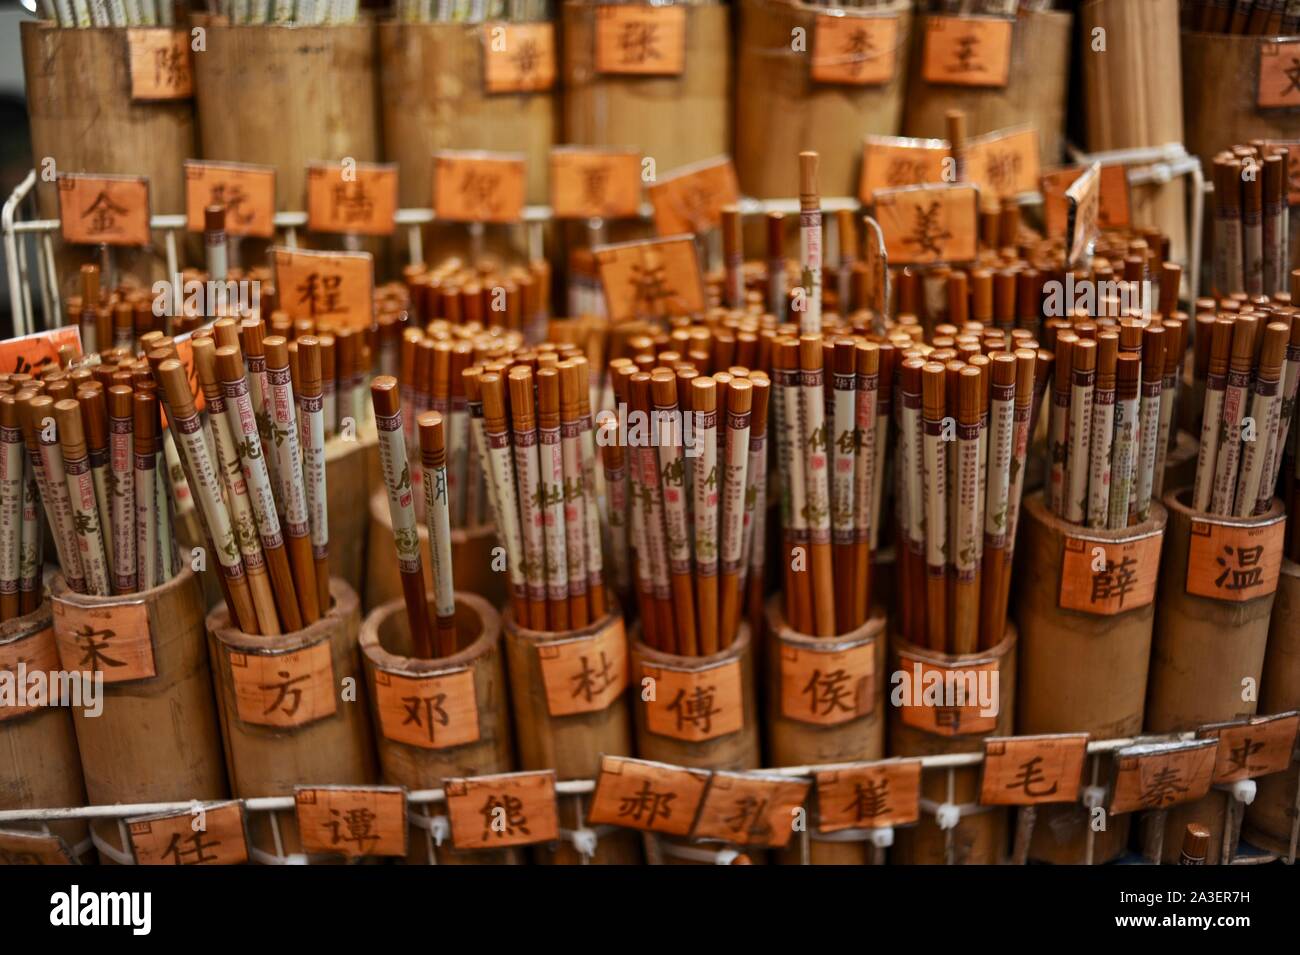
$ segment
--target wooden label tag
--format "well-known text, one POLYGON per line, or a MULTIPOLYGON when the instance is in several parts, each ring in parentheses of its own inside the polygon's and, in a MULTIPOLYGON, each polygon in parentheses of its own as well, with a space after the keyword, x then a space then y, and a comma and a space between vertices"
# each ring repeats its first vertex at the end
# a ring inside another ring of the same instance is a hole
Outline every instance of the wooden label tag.
POLYGON ((946 166, 944 161, 950 159, 950 145, 944 140, 867 135, 864 141, 862 170, 859 186, 859 197, 863 203, 871 203, 876 190, 943 182, 946 166))
POLYGON ((671 236, 686 233, 701 233, 720 226, 723 207, 738 203, 740 196, 738 182, 733 163, 729 157, 721 157, 677 170, 647 187, 648 198, 653 207, 656 230, 659 236, 671 236))
POLYGON ((1008 19, 984 17, 931 16, 926 19, 922 71, 923 79, 928 83, 976 87, 1005 87, 1008 81, 1011 58, 1014 21, 1008 19))
POLYGON ((193 73, 189 31, 163 28, 134 28, 127 30, 132 101, 187 100, 193 96, 193 73))
POLYGON ((1094 163, 1067 188, 1065 195, 1067 206, 1067 230, 1068 264, 1073 265, 1081 263, 1092 253, 1099 230, 1100 188, 1100 164, 1094 163))
POLYGON ((67 843, 60 837, 50 834, 13 830, 0 830, 0 865, 66 865, 78 863, 67 843))
POLYGON ((922 661, 901 653, 902 678, 891 691, 891 700, 898 708, 903 724, 937 735, 946 736, 985 734, 996 729, 1000 700, 1000 666, 997 660, 967 665, 948 667, 922 661))
POLYGON ((276 247, 273 252, 278 307, 288 313, 291 318, 311 318, 321 331, 342 329, 365 330, 371 326, 373 314, 373 261, 369 252, 314 252, 276 247))
MULTIPOLYGON (((1099 198, 1096 224, 1103 230, 1126 228, 1131 222, 1130 194, 1126 167, 1119 165, 1102 165, 1100 169, 1099 198)), ((1043 196, 1044 224, 1049 237, 1062 237, 1068 233, 1069 213, 1066 191, 1086 170, 1082 167, 1075 166, 1053 170, 1043 174, 1040 181, 1040 191, 1043 196)))
POLYGON ((624 757, 602 756, 600 770, 588 815, 588 822, 593 825, 606 824, 685 837, 690 831, 708 783, 710 772, 624 757))
POLYGON ((550 156, 552 214, 557 218, 569 219, 608 218, 631 218, 639 215, 641 199, 641 154, 636 151, 609 150, 579 147, 559 147, 551 149, 550 156))
POLYGON ((1290 712, 1201 728, 1197 735, 1202 738, 1215 738, 1219 740, 1213 778, 1213 784, 1224 784, 1282 772, 1290 766, 1297 740, 1297 732, 1300 727, 1300 714, 1290 712))
POLYGON ((1116 774, 1110 808, 1111 813, 1166 809, 1172 805, 1201 799, 1210 789, 1216 758, 1217 740, 1193 740, 1184 742, 1145 744, 1129 747, 1115 752, 1116 774))
POLYGON ((884 85, 893 79, 896 68, 899 29, 897 17, 863 17, 845 13, 840 15, 820 14, 816 16, 811 71, 812 81, 830 84, 863 86, 884 85))
POLYGON ((804 805, 811 783, 808 779, 786 777, 770 774, 716 771, 712 774, 691 834, 691 839, 719 841, 734 845, 781 848, 788 844, 793 834, 797 810, 804 805))
POLYGON ((438 151, 434 158, 434 210, 437 218, 450 221, 471 222, 516 222, 522 220, 525 202, 526 160, 518 154, 466 151, 438 151))
POLYGON ((228 652, 238 717, 243 723, 280 727, 296 727, 334 715, 338 704, 330 642, 323 642, 288 653, 271 654, 228 652))
POLYGON ((342 854, 348 857, 375 856, 404 857, 407 853, 408 829, 406 817, 406 794, 400 787, 375 786, 369 787, 325 786, 327 787, 295 787, 295 807, 303 848, 308 853, 342 854))
POLYGON ((0 374, 30 374, 38 378, 47 367, 58 367, 58 350, 66 345, 72 345, 78 358, 83 354, 78 325, 73 324, 0 342, 0 374))
POLYGON ((131 246, 139 247, 149 245, 151 240, 150 224, 149 185, 147 177, 108 176, 61 173, 57 176, 62 239, 72 244, 131 246))
POLYGON ((647 240, 597 247, 594 252, 606 301, 607 311, 611 322, 696 315, 705 309, 703 282, 694 241, 687 236, 673 239, 647 240))
POLYGON ((554 25, 549 22, 510 24, 502 22, 485 23, 483 30, 484 50, 484 79, 486 92, 494 94, 538 92, 553 89, 557 75, 556 66, 554 25))
POLYGON ((230 801, 216 805, 203 805, 200 811, 186 811, 127 819, 128 838, 138 865, 234 865, 246 863, 249 859, 242 802, 230 801))
POLYGON ((686 10, 680 6, 603 5, 596 8, 596 69, 598 73, 655 76, 679 75, 684 71, 686 44, 686 10))
POLYGON ((275 192, 275 167, 242 164, 187 160, 185 164, 187 223, 188 231, 203 232, 206 207, 213 205, 223 205, 226 209, 226 231, 229 235, 270 238, 274 236, 275 192))
POLYGON ((1071 803, 1077 801, 1087 754, 1088 733, 995 738, 986 739, 985 744, 980 800, 981 805, 1031 805, 1045 803, 1071 803))
POLYGON ((628 681, 628 653, 623 618, 615 617, 610 625, 593 634, 575 639, 540 644, 537 649, 549 716, 558 717, 581 713, 602 711, 617 701, 626 689, 628 681))
POLYGON ((375 707, 382 735, 388 740, 425 749, 444 749, 476 742, 480 737, 476 692, 472 670, 463 668, 428 675, 405 676, 378 669, 374 671, 375 707))
POLYGON ((949 184, 941 185, 928 184, 895 189, 877 190, 874 194, 875 217, 881 226, 890 263, 896 265, 970 261, 975 258, 977 249, 978 190, 972 186, 949 184))
POLYGON ((639 701, 645 709, 646 727, 653 734, 695 742, 722 737, 741 730, 744 725, 743 693, 740 660, 730 660, 703 670, 680 670, 641 664, 641 680, 653 679, 653 699, 639 701))
POLYGON ((1285 527, 1285 515, 1280 515, 1271 521, 1249 525, 1235 525, 1203 520, 1192 520, 1190 530, 1190 542, 1187 566, 1186 589, 1189 594, 1232 602, 1242 602, 1270 595, 1276 590, 1280 571, 1285 527))
POLYGON ((1107 616, 1147 606, 1154 601, 1164 532, 1157 530, 1140 537, 1119 542, 1104 541, 1082 537, 1066 537, 1063 548, 1059 605, 1063 609, 1107 616))
POLYGON ((964 153, 965 179, 979 188, 982 196, 991 196, 1004 199, 1036 191, 1040 183, 1039 139, 1037 130, 1031 127, 997 132, 969 140, 964 153))
POLYGON ((309 163, 307 169, 307 200, 308 230, 316 232, 367 235, 389 235, 394 232, 398 190, 398 172, 396 164, 356 163, 350 166, 332 163, 309 163))
POLYGON ((827 651, 782 643, 780 648, 781 698, 781 713, 787 718, 818 725, 837 725, 867 716, 874 711, 875 701, 874 659, 875 643, 870 640, 853 646, 827 651))
POLYGON ((459 850, 478 850, 557 841, 559 832, 554 770, 461 778, 449 778, 443 781, 453 844, 459 850))
POLYGON ((1283 108, 1300 106, 1300 40, 1289 40, 1281 42, 1271 42, 1261 41, 1259 45, 1258 66, 1257 105, 1260 109, 1283 108))
POLYGON ((820 771, 815 774, 817 794, 818 831, 824 833, 844 830, 908 825, 916 822, 920 815, 919 801, 922 764, 919 758, 870 762, 820 771))
POLYGON ((60 668, 60 660, 52 626, 47 626, 5 643, 0 643, 0 722, 22 716, 59 701, 51 701, 46 690, 48 683, 46 676, 39 676, 33 682, 32 675, 52 673, 60 668))
POLYGON ((56 599, 52 601, 53 627, 62 667, 69 671, 102 673, 105 685, 155 677, 156 670, 147 608, 143 602, 117 604, 91 608, 78 606, 56 599))

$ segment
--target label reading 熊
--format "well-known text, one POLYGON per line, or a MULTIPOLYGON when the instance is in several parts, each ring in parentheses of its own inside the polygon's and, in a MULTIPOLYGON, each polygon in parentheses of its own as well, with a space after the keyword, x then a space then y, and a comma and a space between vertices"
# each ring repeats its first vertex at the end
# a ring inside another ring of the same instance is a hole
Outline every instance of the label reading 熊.
POLYGON ((1074 537, 1066 538, 1063 547, 1059 606, 1063 609, 1101 615, 1111 615, 1148 606, 1154 601, 1163 537, 1163 532, 1158 530, 1136 539, 1114 542, 1074 537))
POLYGON ((336 712, 337 700, 330 642, 323 641, 312 646, 286 653, 272 654, 229 652, 228 657, 238 718, 245 723, 278 727, 297 727, 332 715, 336 712))
POLYGON ((983 805, 1029 805, 1045 803, 1065 803, 1077 801, 1087 754, 1088 733, 999 738, 986 739, 979 802, 983 805))
POLYGON ((128 835, 137 865, 233 865, 246 863, 249 859, 242 802, 232 801, 216 805, 204 805, 199 812, 186 811, 136 818, 127 820, 128 835))
POLYGON ((378 669, 374 672, 375 703, 381 732, 385 739, 425 749, 443 749, 475 742, 480 738, 476 693, 473 672, 467 668, 429 675, 405 676, 378 669))
POLYGON ((63 670, 96 673, 102 673, 105 685, 151 678, 157 675, 147 609, 144 603, 129 603, 93 608, 76 606, 57 599, 52 602, 53 628, 63 670))
POLYGON ((1187 566, 1186 589, 1189 594, 1227 601, 1242 602, 1270 595, 1276 591, 1281 565, 1286 515, 1280 515, 1269 522, 1243 525, 1197 520, 1191 521, 1187 566))
POLYGON ((594 634, 576 639, 538 645, 537 650, 549 715, 556 717, 605 710, 622 695, 628 683, 628 653, 623 621, 619 616, 613 623, 594 634))
POLYGON ((928 83, 980 87, 1004 87, 1008 82, 1014 21, 999 18, 947 16, 930 16, 925 22, 922 76, 928 83))
POLYGON ((594 825, 605 824, 683 836, 690 832, 708 783, 710 772, 624 757, 603 756, 588 816, 588 823, 594 825))
POLYGON ((447 778, 444 784, 453 845, 459 850, 480 850, 556 841, 559 831, 554 770, 463 778, 447 778))
POLYGON ((874 710, 874 679, 875 645, 873 640, 827 652, 783 643, 780 648, 781 712, 787 718, 819 725, 837 725, 867 716, 874 710))
POLYGON ((897 17, 869 17, 821 14, 816 17, 810 77, 817 83, 863 86, 883 85, 893 79, 896 67, 899 28, 897 17))
POLYGON ((645 709, 646 726, 651 733, 682 740, 697 742, 728 735, 741 730, 744 725, 743 693, 740 660, 731 660, 706 669, 682 670, 641 664, 641 681, 653 680, 653 698, 639 702, 645 709))
POLYGON ((817 797, 818 831, 826 833, 850 829, 877 828, 906 825, 916 822, 920 814, 920 787, 922 763, 919 759, 871 762, 817 772, 815 776, 817 797))

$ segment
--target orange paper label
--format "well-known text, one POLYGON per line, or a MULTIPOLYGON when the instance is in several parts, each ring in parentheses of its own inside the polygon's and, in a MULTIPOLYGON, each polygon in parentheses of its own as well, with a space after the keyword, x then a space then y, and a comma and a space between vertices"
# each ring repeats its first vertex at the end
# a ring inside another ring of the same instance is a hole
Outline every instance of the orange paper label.
POLYGON ((1115 757, 1117 772, 1110 807, 1112 813, 1166 809, 1173 805, 1201 799, 1210 789, 1215 765, 1217 740, 1198 740, 1185 742, 1138 745, 1117 752, 1115 757))
POLYGON ((1013 20, 997 18, 948 16, 932 16, 926 19, 922 72, 923 77, 928 83, 978 87, 1004 87, 1008 81, 1011 57, 1013 20))
POLYGON ((559 835, 554 770, 445 779, 444 787, 453 845, 460 850, 480 850, 556 841, 559 835))
POLYGON ((973 186, 953 185, 923 185, 896 189, 876 191, 874 197, 875 215, 884 234, 889 261, 892 265, 972 261, 976 256, 978 191, 973 186))
POLYGON ((149 183, 147 177, 85 175, 64 173, 57 177, 62 238, 70 244, 145 246, 150 243, 149 183))
POLYGON ((826 833, 850 829, 879 828, 912 824, 918 820, 922 761, 913 759, 871 762, 817 772, 815 776, 817 793, 818 831, 826 833))
POLYGON ((522 220, 525 201, 525 160, 520 156, 505 153, 441 151, 435 154, 434 171, 434 208, 437 218, 450 221, 473 222, 516 222, 522 220))
POLYGON ((997 660, 963 666, 941 666, 900 654, 903 678, 894 684, 890 701, 900 708, 900 716, 904 724, 938 735, 951 736, 989 733, 996 728, 1000 701, 1000 672, 997 660))
POLYGON ((135 28, 128 30, 129 68, 131 83, 131 96, 133 100, 178 100, 191 98, 193 94, 193 74, 189 31, 163 28, 135 28))
POLYGON ((950 156, 950 148, 947 141, 867 135, 864 144, 862 171, 859 188, 860 199, 865 203, 870 203, 876 190, 931 183, 944 182, 945 162, 950 156))
POLYGON ((595 253, 610 320, 616 322, 631 320, 695 315, 701 313, 705 306, 704 290, 694 241, 688 237, 672 239, 638 241, 596 248, 595 253))
MULTIPOLYGON (((1116 229, 1128 226, 1131 220, 1130 197, 1126 166, 1118 165, 1100 166, 1099 199, 1096 222, 1100 229, 1116 229)), ((1069 208, 1065 192, 1086 170, 1082 167, 1067 167, 1046 173, 1041 178, 1040 185, 1043 201, 1045 227, 1048 235, 1054 237, 1065 236, 1069 223, 1069 208)))
POLYGON ((233 801, 211 806, 203 806, 200 812, 183 811, 128 820, 127 825, 131 845, 137 864, 189 866, 198 865, 233 865, 247 863, 248 855, 242 802, 233 801))
POLYGON ((211 205, 223 205, 226 210, 226 232, 230 235, 270 238, 274 235, 275 193, 275 167, 189 160, 185 161, 187 228, 192 232, 204 231, 205 209, 211 205))
POLYGON ((809 780, 756 773, 741 773, 716 771, 712 775, 691 834, 691 839, 720 841, 734 845, 784 847, 792 837, 798 809, 804 804, 811 784, 809 780))
POLYGON ((0 865, 65 865, 77 863, 65 841, 59 837, 40 833, 11 830, 0 830, 0 865))
POLYGON ((630 218, 639 215, 641 199, 641 156, 639 152, 576 147, 553 148, 550 157, 552 214, 557 218, 585 219, 590 218, 630 218))
POLYGON ((813 81, 832 84, 869 86, 887 84, 895 75, 899 31, 897 17, 869 17, 846 15, 821 14, 816 16, 811 74, 813 81))
POLYGON ((329 641, 323 641, 312 646, 286 653, 272 654, 232 652, 228 654, 238 717, 243 723, 281 727, 296 727, 333 715, 337 708, 337 693, 329 641))
POLYGON ((58 367, 58 350, 66 345, 74 346, 78 359, 83 355, 78 325, 70 325, 0 342, 0 373, 9 374, 25 373, 38 377, 48 367, 58 367))
POLYGON ((685 167, 648 186, 648 197, 653 207, 656 230, 661 237, 686 233, 702 233, 720 225, 723 208, 738 202, 740 196, 737 176, 731 158, 724 157, 685 167))
POLYGON ((1040 178, 1039 142, 1037 130, 1032 128, 998 132, 970 140, 967 144, 964 155, 966 181, 978 186, 982 196, 1009 198, 1038 189, 1040 178))
POLYGON ((608 626, 594 634, 576 639, 540 644, 537 649, 549 714, 555 717, 605 710, 619 698, 626 688, 628 680, 628 654, 623 620, 619 616, 608 626))
POLYGON ((400 675, 384 670, 376 670, 374 674, 376 709, 382 734, 387 740, 427 749, 444 749, 476 742, 480 737, 477 700, 473 672, 464 668, 427 675, 415 676, 400 675))
POLYGON ((743 693, 740 661, 731 660, 715 666, 699 670, 680 670, 641 664, 641 680, 653 680, 653 699, 639 701, 645 709, 646 725, 649 731, 658 735, 695 742, 716 738, 740 731, 744 725, 743 693))
POLYGON ((1059 605, 1063 609, 1102 615, 1110 615, 1147 606, 1153 602, 1157 584, 1163 535, 1162 531, 1154 531, 1144 536, 1120 543, 1070 536, 1064 542, 1059 605))
POLYGON ((1258 71, 1257 106, 1262 109, 1295 107, 1300 105, 1300 40, 1290 40, 1283 42, 1260 42, 1259 48, 1258 71))
POLYGON ((110 684, 152 678, 156 672, 147 608, 143 602, 118 604, 91 608, 78 606, 56 599, 52 603, 54 633, 63 670, 103 674, 103 683, 110 684))
POLYGON ((1198 735, 1204 738, 1217 738, 1219 742, 1213 778, 1213 784, 1224 784, 1282 772, 1290 766, 1297 740, 1297 731, 1300 727, 1300 714, 1290 713, 1256 717, 1237 723, 1202 728, 1198 735))
POLYGON ((346 167, 339 164, 312 163, 307 167, 307 201, 308 229, 317 232, 368 235, 388 235, 394 232, 397 203, 398 172, 396 164, 380 164, 358 163, 346 167))
POLYGON ((311 318, 320 331, 342 329, 365 330, 371 326, 373 314, 373 260, 368 252, 317 252, 274 248, 273 255, 278 306, 293 318, 311 318))
POLYGON ((867 716, 874 710, 875 700, 874 662, 876 646, 872 640, 857 645, 832 651, 822 651, 782 643, 780 647, 781 689, 781 713, 787 718, 819 725, 836 725, 867 716))
POLYGON ((1242 602, 1270 595, 1276 590, 1281 565, 1286 516, 1279 516, 1272 521, 1246 526, 1199 520, 1191 521, 1186 587, 1189 594, 1227 601, 1242 602))
POLYGON ((406 799, 404 791, 397 787, 331 787, 295 787, 295 808, 303 847, 307 853, 342 854, 349 857, 374 856, 405 856, 407 852, 408 826, 406 820, 406 799))
POLYGON ((60 668, 60 661, 52 627, 46 627, 0 645, 0 674, 7 675, 0 682, 0 722, 30 713, 41 707, 52 704, 43 688, 48 685, 45 677, 41 677, 33 684, 30 679, 32 674, 47 674, 60 668), (33 692, 35 685, 42 688, 33 692))
POLYGON ((980 799, 982 805, 1029 805, 1045 803, 1069 803, 1077 801, 1087 752, 1088 733, 997 738, 986 740, 980 799))
POLYGON ((554 87, 556 76, 554 25, 549 22, 513 24, 495 22, 484 24, 485 86, 488 93, 516 93, 546 91, 554 87))
POLYGON ((600 770, 588 815, 588 822, 593 825, 606 824, 686 837, 690 831, 711 775, 706 771, 623 757, 602 756, 600 770))
POLYGON ((686 40, 686 11, 682 6, 604 5, 596 9, 596 71, 607 74, 655 75, 678 75, 684 71, 686 40))

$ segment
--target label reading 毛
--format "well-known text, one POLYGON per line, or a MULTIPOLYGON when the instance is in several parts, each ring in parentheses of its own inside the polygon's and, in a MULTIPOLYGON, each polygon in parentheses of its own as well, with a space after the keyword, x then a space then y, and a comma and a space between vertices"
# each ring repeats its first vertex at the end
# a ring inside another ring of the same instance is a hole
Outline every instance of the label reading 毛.
POLYGON ((1286 516, 1280 515, 1271 521, 1249 525, 1235 525, 1196 519, 1191 522, 1186 581, 1186 589, 1189 594, 1227 601, 1242 602, 1270 595, 1276 590, 1280 572, 1286 516))
POLYGON ((1115 542, 1067 536, 1063 548, 1059 605, 1063 609, 1101 615, 1111 615, 1147 606, 1154 601, 1164 532, 1157 530, 1138 538, 1115 542))
POLYGON ((322 641, 314 645, 290 652, 273 654, 229 652, 228 657, 238 718, 243 722, 263 726, 296 727, 333 715, 338 707, 330 642, 322 641))
POLYGON ((588 816, 588 823, 594 825, 605 824, 657 832, 684 837, 690 832, 708 783, 710 772, 625 757, 603 756, 588 816))
POLYGON ((480 850, 556 841, 559 831, 554 771, 546 770, 464 778, 449 778, 443 781, 453 844, 458 850, 480 850))
POLYGON ((1217 739, 1167 743, 1144 744, 1117 751, 1115 756, 1116 774, 1110 808, 1111 813, 1165 809, 1172 805, 1197 800, 1204 796, 1210 789, 1216 759, 1217 739))
POLYGON ((1002 87, 1008 84, 1014 21, 1007 19, 983 17, 931 16, 925 22, 922 76, 928 83, 980 87, 1002 87))
POLYGON ((231 801, 215 805, 203 805, 196 811, 189 810, 130 819, 126 822, 130 843, 137 865, 234 865, 246 863, 249 859, 242 802, 231 801))
POLYGON ((610 625, 593 634, 575 639, 542 644, 537 647, 539 661, 549 714, 554 717, 605 710, 617 700, 626 688, 628 680, 628 654, 623 619, 617 616, 610 625))
POLYGON ((896 69, 899 27, 897 17, 872 17, 820 14, 816 17, 810 77, 817 83, 864 86, 882 85, 892 81, 896 69))
POLYGON ((820 725, 836 725, 864 717, 873 712, 875 707, 875 642, 868 641, 852 646, 826 651, 782 643, 780 647, 780 695, 782 716, 799 721, 820 725))
POLYGON ((1077 801, 1087 754, 1088 733, 996 738, 986 739, 979 802, 983 805, 1030 805, 1046 803, 1068 803, 1077 801))
POLYGON ((744 727, 744 710, 740 660, 731 660, 705 669, 681 670, 642 663, 640 680, 654 680, 652 699, 646 700, 643 695, 639 704, 645 708, 646 728, 653 734, 694 742, 717 738, 739 731, 744 727))
POLYGON ((149 183, 147 177, 135 177, 60 173, 57 178, 61 233, 63 241, 74 244, 133 246, 147 246, 150 242, 149 183))
POLYGON ((81 607, 56 599, 52 601, 53 627, 62 668, 69 671, 102 673, 104 684, 110 684, 151 678, 156 675, 155 661, 147 608, 143 602, 118 604, 99 607, 81 607))
POLYGON ((916 822, 920 814, 919 801, 922 763, 918 758, 864 763, 817 772, 815 776, 817 797, 818 831, 826 833, 850 829, 877 828, 906 825, 916 822))
POLYGON ((308 853, 341 854, 350 857, 373 856, 405 856, 407 852, 408 826, 406 820, 406 796, 401 788, 380 786, 368 787, 326 786, 326 787, 295 787, 295 807, 303 848, 308 853))
POLYGON ((692 840, 716 840, 735 845, 781 848, 789 842, 793 834, 798 809, 805 804, 811 780, 756 773, 743 773, 715 771, 710 779, 691 834, 692 840))
POLYGON ((480 737, 476 694, 473 672, 467 668, 427 675, 407 676, 377 669, 374 674, 375 704, 380 730, 386 740, 427 749, 445 749, 477 741, 480 737))

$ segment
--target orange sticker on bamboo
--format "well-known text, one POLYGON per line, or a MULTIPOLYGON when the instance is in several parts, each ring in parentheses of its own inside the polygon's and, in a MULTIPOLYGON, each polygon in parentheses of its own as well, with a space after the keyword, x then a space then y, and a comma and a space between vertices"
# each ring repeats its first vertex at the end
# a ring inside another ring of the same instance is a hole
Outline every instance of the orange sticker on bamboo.
POLYGON ((325 787, 295 787, 295 809, 303 847, 307 853, 340 854, 350 857, 375 856, 405 856, 407 852, 408 826, 406 819, 406 796, 402 788, 381 786, 367 787, 325 786, 325 787))
POLYGON ((594 825, 606 824, 685 837, 690 832, 711 774, 705 770, 690 769, 626 757, 602 756, 596 785, 588 815, 588 823, 594 825))
POLYGON ((226 211, 225 229, 229 235, 270 238, 274 236, 275 194, 275 169, 271 166, 258 166, 246 164, 187 160, 185 164, 187 230, 201 233, 205 226, 205 211, 208 206, 223 205, 226 211))
POLYGON ((638 151, 575 147, 560 147, 550 150, 550 180, 552 213, 557 218, 573 219, 604 218, 632 218, 640 213, 642 156, 638 151))
POLYGON ((1039 139, 1037 129, 1029 128, 1000 131, 969 140, 964 151, 965 179, 978 187, 982 195, 1000 198, 1010 198, 1037 190, 1040 183, 1039 139))
POLYGON ((816 17, 810 77, 816 82, 831 84, 864 86, 883 85, 893 79, 896 69, 899 27, 897 17, 863 17, 843 13, 839 15, 820 14, 816 17))
POLYGON ((110 684, 150 678, 156 675, 154 655, 147 608, 143 602, 120 603, 107 606, 86 607, 55 598, 52 602, 53 628, 63 670, 102 674, 103 683, 110 684))
POLYGON ((334 715, 338 704, 330 642, 322 642, 287 653, 259 653, 229 652, 228 656, 238 717, 243 723, 280 727, 297 727, 334 715))
POLYGON ((689 236, 669 239, 637 241, 596 248, 595 254, 610 320, 616 322, 632 320, 694 315, 702 312, 705 306, 703 283, 694 241, 689 236))
POLYGON ((370 253, 315 251, 275 248, 273 254, 278 307, 294 319, 310 318, 321 331, 345 328, 363 330, 371 327, 373 314, 373 261, 370 253))
POLYGON ((1270 595, 1276 590, 1281 565, 1286 515, 1279 515, 1266 523, 1232 524, 1196 519, 1191 521, 1186 581, 1186 589, 1189 594, 1227 601, 1242 602, 1270 595))
POLYGON ((652 680, 653 692, 649 700, 642 698, 647 729, 657 735, 694 742, 722 737, 741 730, 745 724, 740 660, 731 660, 704 669, 685 670, 641 664, 641 681, 652 680))
POLYGON ((1300 714, 1292 712, 1203 727, 1197 732, 1200 738, 1215 738, 1219 741, 1212 783, 1219 785, 1281 772, 1290 766, 1297 741, 1297 733, 1300 728, 1300 714))
POLYGON ((30 374, 37 378, 46 368, 58 366, 59 349, 69 345, 74 348, 76 357, 80 358, 83 353, 78 325, 69 325, 0 342, 0 374, 30 374))
POLYGON ((381 734, 388 740, 425 749, 444 749, 476 742, 480 737, 477 701, 473 672, 467 668, 424 675, 403 675, 380 669, 374 671, 376 706, 381 734))
POLYGON ((161 814, 127 820, 128 836, 137 864, 186 866, 203 865, 234 865, 246 863, 249 859, 242 802, 231 801, 215 805, 200 806, 197 810, 161 814))
POLYGON ((837 725, 867 716, 874 710, 875 698, 874 662, 875 658, 874 640, 829 651, 781 643, 780 648, 780 695, 782 716, 798 721, 820 725, 837 725))
POLYGON ((989 733, 996 729, 1000 703, 1000 666, 997 660, 965 665, 946 666, 923 661, 904 653, 900 655, 901 670, 892 677, 891 704, 899 708, 903 724, 937 735, 950 736, 989 733))
POLYGON ((57 178, 62 240, 72 244, 131 246, 147 246, 151 239, 148 177, 93 175, 62 173, 57 178))
POLYGON ((691 834, 693 840, 715 840, 734 845, 784 848, 792 837, 796 820, 802 817, 797 811, 805 803, 811 782, 807 779, 785 777, 773 774, 715 771, 711 777, 691 834))
POLYGON ((983 17, 931 16, 926 19, 922 69, 922 76, 928 83, 978 87, 1004 87, 1008 83, 1014 22, 1009 19, 983 17))
POLYGON ((1063 609, 1108 616, 1150 605, 1154 601, 1164 532, 1157 530, 1138 538, 1114 542, 1081 537, 1066 537, 1063 548, 1059 605, 1063 609))
POLYGON ((444 220, 466 222, 516 222, 522 220, 525 201, 525 160, 520 154, 462 151, 441 151, 436 153, 434 161, 433 204, 436 217, 444 220))
POLYGON ((189 31, 163 28, 134 28, 127 31, 132 100, 182 100, 193 96, 193 74, 189 31))
POLYGON ((955 180, 955 164, 951 161, 949 144, 943 140, 867 135, 864 142, 862 170, 859 186, 859 196, 862 202, 870 204, 876 190, 945 182, 945 173, 950 173, 948 180, 955 180))
POLYGON ((628 655, 624 624, 621 617, 617 617, 607 626, 595 633, 575 639, 539 644, 537 650, 549 715, 556 717, 605 710, 622 695, 628 684, 628 655))
POLYGON ((846 830, 908 825, 916 822, 920 815, 919 801, 922 763, 918 758, 864 763, 820 771, 815 774, 817 805, 818 831, 824 833, 846 830))
POLYGON ((883 231, 890 264, 917 264, 972 261, 975 257, 977 245, 978 190, 972 186, 947 184, 943 185, 924 185, 876 191, 874 195, 875 216, 883 231))
MULTIPOLYGON (((1126 167, 1119 165, 1101 165, 1100 172, 1097 224, 1102 229, 1116 229, 1126 227, 1131 223, 1130 194, 1126 167)), ((1043 198, 1044 221, 1047 234, 1052 237, 1060 237, 1066 234, 1069 222, 1069 209, 1065 191, 1086 171, 1084 167, 1065 167, 1042 174, 1039 187, 1043 198)))
POLYGON ((1143 744, 1116 751, 1116 775, 1110 807, 1112 813, 1166 809, 1173 805, 1200 799, 1210 790, 1216 759, 1217 740, 1195 740, 1184 742, 1143 744))
POLYGON ((512 24, 499 22, 484 24, 484 71, 485 88, 488 93, 519 93, 545 91, 553 88, 556 78, 556 66, 554 26, 549 22, 512 24))
POLYGON ((1031 805, 1047 803, 1071 803, 1077 801, 1087 754, 1088 733, 996 738, 986 739, 985 744, 980 800, 981 805, 1031 805))
POLYGON ((559 834, 554 770, 462 778, 449 778, 443 781, 453 846, 461 850, 481 850, 557 841, 559 834))
POLYGON ((1300 39, 1280 42, 1259 42, 1257 106, 1262 109, 1295 107, 1300 105, 1300 39))
POLYGON ((41 833, 11 830, 0 830, 0 865, 63 865, 76 864, 77 860, 65 841, 60 837, 41 833))
POLYGON ((737 175, 730 157, 722 157, 681 168, 648 186, 647 193, 653 208, 656 231, 661 236, 705 232, 720 225, 723 207, 736 204, 740 197, 737 175))
POLYGON ((682 74, 685 64, 686 36, 686 10, 680 6, 618 5, 603 5, 596 8, 595 60, 597 73, 661 76, 682 74))
POLYGON ((323 163, 309 163, 307 169, 307 202, 308 230, 316 232, 367 235, 388 235, 394 232, 397 203, 398 172, 396 164, 378 164, 349 162, 345 164, 323 163))
POLYGON ((47 675, 60 669, 60 661, 52 626, 47 626, 0 644, 0 722, 25 715, 45 706, 56 705, 62 700, 50 700, 50 690, 58 686, 47 675))

